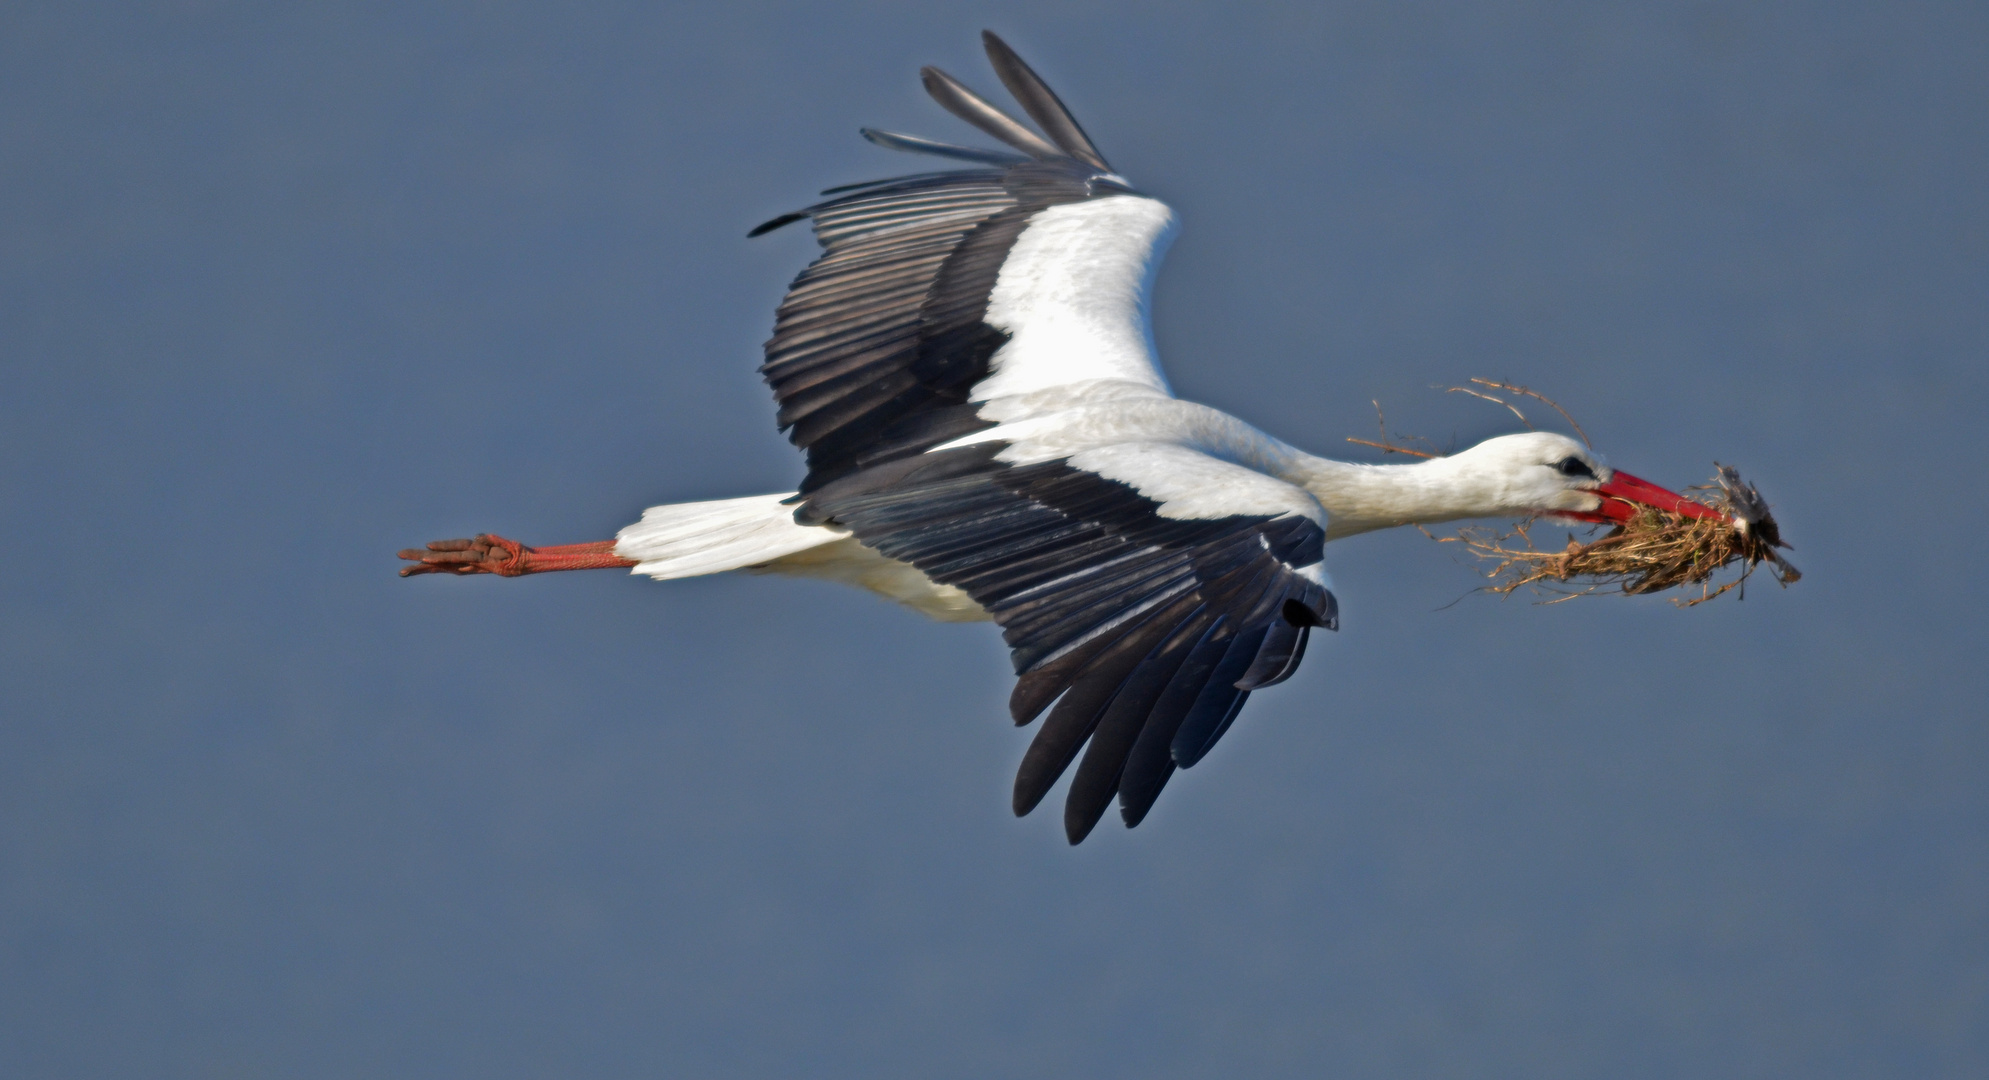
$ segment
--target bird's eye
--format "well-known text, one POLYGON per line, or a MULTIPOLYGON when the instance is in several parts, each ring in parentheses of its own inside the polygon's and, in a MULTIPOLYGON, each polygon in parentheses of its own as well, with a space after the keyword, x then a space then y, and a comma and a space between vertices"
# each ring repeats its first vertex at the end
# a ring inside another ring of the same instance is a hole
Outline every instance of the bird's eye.
POLYGON ((1557 463, 1553 467, 1564 476, 1594 479, 1596 475, 1587 463, 1577 457, 1571 456, 1557 463))

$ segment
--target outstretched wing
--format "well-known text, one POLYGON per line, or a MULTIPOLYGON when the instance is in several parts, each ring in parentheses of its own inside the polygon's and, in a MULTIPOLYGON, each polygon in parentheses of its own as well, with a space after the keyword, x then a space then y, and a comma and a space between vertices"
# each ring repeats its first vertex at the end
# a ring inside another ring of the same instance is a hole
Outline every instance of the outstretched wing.
POLYGON ((1048 136, 1037 134, 934 68, 923 72, 926 87, 945 108, 1020 152, 1020 156, 866 131, 879 144, 976 162, 985 168, 925 174, 824 192, 829 200, 762 225, 755 234, 807 217, 826 252, 798 277, 781 305, 762 371, 775 392, 781 426, 809 458, 797 521, 842 525, 865 544, 970 594, 1002 627, 1019 677, 1010 710, 1021 725, 1052 707, 1016 777, 1015 811, 1027 814, 1084 750, 1066 802, 1066 835, 1081 841, 1117 795, 1128 826, 1140 822, 1175 769, 1195 764, 1228 728, 1250 693, 1295 671, 1311 627, 1338 624, 1321 569, 1325 514, 1308 492, 1201 450, 1165 420, 1113 409, 1127 400, 1172 404, 1154 354, 1146 300, 1174 226, 1172 212, 1118 177, 1051 90, 991 33, 987 49, 1003 81, 1048 136), (1025 451, 1000 424, 1091 411, 1088 437, 1031 439, 1025 451))
POLYGON ((1324 539, 1323 512, 1306 492, 1263 474, 1175 445, 1124 442, 1023 465, 1001 460, 1010 443, 994 440, 907 457, 844 477, 809 495, 798 518, 808 523, 835 522, 884 555, 915 565, 936 581, 964 589, 1002 626, 1019 679, 1009 703, 1016 723, 1025 725, 1056 701, 1018 770, 1013 801, 1018 815, 1031 811, 1090 740, 1066 800, 1065 827, 1072 844, 1086 836, 1117 794, 1128 827, 1141 821, 1176 768, 1196 764, 1230 726, 1250 691, 1285 680, 1297 669, 1311 626, 1337 627, 1337 609, 1320 568, 1324 539))
MULTIPOLYGON (((1148 288, 1173 231, 1174 216, 1164 203, 1139 195, 1109 169, 1072 119, 1051 129, 1068 143, 1052 145, 936 69, 925 70, 925 85, 950 109, 1026 153, 1024 157, 866 131, 884 145, 1004 164, 1000 167, 924 174, 830 190, 828 200, 761 225, 754 235, 806 217, 825 252, 795 280, 779 308, 761 371, 776 395, 779 425, 808 456, 803 492, 892 456, 919 452, 988 425, 971 404, 1004 395, 1095 379, 1129 380, 1167 391, 1152 349, 1146 303, 1148 288)), ((990 55, 1006 57, 1005 78, 1042 84, 990 34, 990 55)), ((1044 86, 1030 111, 1062 109, 1044 86)))

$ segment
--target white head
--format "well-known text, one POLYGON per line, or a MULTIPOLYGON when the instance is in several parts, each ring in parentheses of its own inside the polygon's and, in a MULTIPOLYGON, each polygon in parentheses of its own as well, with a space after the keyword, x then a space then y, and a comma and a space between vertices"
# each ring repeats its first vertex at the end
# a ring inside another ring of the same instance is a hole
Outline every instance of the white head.
POLYGON ((1457 516, 1555 516, 1591 523, 1615 523, 1627 520, 1646 507, 1697 518, 1722 516, 1703 504, 1614 469, 1585 445, 1565 436, 1546 432, 1530 432, 1491 438, 1453 456, 1428 463, 1433 469, 1448 473, 1460 492, 1470 492, 1473 511, 1457 516))
POLYGON ((1433 470, 1450 475, 1471 496, 1472 516, 1571 514, 1597 511, 1603 499, 1595 492, 1613 473, 1588 447, 1566 436, 1545 432, 1529 432, 1491 438, 1453 455, 1430 462, 1433 470))

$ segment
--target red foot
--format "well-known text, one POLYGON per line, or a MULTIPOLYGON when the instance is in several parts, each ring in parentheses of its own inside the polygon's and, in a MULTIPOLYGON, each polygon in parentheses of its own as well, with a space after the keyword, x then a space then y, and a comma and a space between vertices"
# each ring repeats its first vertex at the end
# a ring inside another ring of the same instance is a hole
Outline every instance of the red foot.
POLYGON ((402 577, 433 573, 469 574, 491 573, 503 576, 517 576, 541 572, 635 566, 635 561, 614 555, 614 540, 580 544, 532 548, 511 540, 488 534, 480 534, 472 539, 443 540, 429 543, 425 549, 408 549, 398 552, 398 557, 418 564, 400 569, 402 577))

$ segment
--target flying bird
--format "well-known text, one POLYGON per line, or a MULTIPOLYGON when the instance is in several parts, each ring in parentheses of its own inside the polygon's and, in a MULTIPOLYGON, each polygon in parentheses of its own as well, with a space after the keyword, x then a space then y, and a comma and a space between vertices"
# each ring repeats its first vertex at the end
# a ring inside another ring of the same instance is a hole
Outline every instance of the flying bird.
POLYGON ((751 237, 806 219, 823 250, 784 295, 761 370, 775 397, 778 426, 806 458, 797 491, 649 508, 611 541, 535 548, 489 534, 400 552, 404 574, 522 574, 612 566, 663 580, 738 570, 823 578, 862 586, 942 621, 992 620, 1001 627, 1018 677, 1008 706, 1017 725, 1043 719, 1015 777, 1013 811, 1027 815, 1076 761, 1063 816, 1069 842, 1080 843, 1116 799, 1127 827, 1139 824, 1175 771, 1198 764, 1229 728, 1251 694, 1292 676, 1314 629, 1337 630, 1339 612, 1322 559, 1329 541, 1373 530, 1470 518, 1547 516, 1593 523, 1626 522, 1646 507, 1701 518, 1717 511, 1610 467, 1578 441, 1545 431, 1503 435, 1447 456, 1401 465, 1352 464, 1311 455, 1220 411, 1174 397, 1157 361, 1148 308, 1151 284, 1177 226, 1174 211, 1117 173, 1053 91, 996 35, 983 33, 988 59, 1034 130, 935 67, 921 70, 924 87, 942 107, 1009 148, 980 149, 865 128, 861 134, 882 147, 954 159, 961 167, 829 189, 820 202, 761 224, 751 237))

